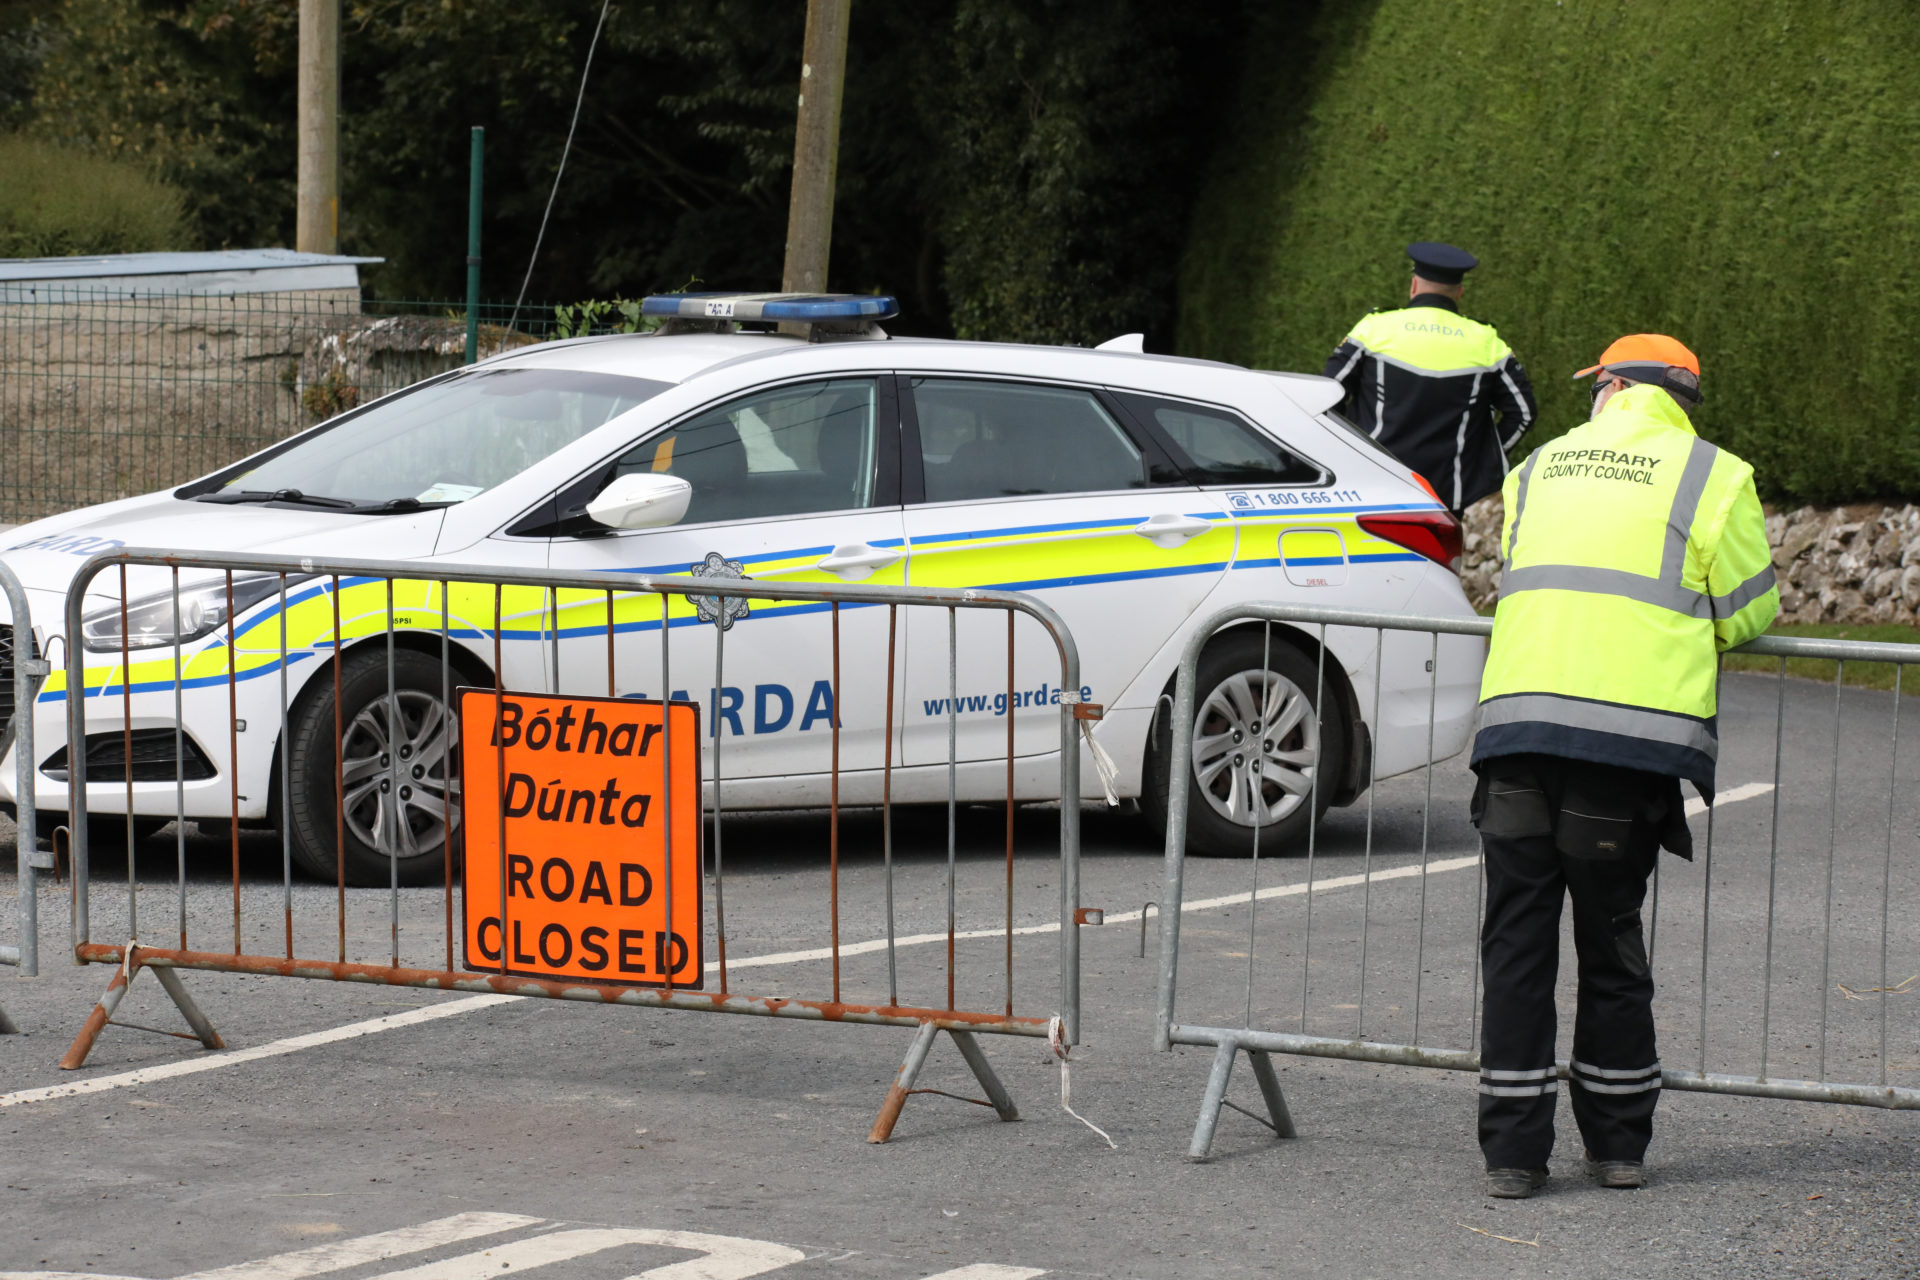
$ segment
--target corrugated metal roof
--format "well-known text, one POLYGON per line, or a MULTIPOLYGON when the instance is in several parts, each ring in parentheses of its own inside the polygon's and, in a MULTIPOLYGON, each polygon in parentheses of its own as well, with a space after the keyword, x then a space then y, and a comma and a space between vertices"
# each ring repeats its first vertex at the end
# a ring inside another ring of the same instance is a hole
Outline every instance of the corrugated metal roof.
POLYGON ((33 259, 0 259, 0 285, 9 296, 18 297, 40 286, 52 289, 119 290, 142 293, 218 293, 357 288, 359 265, 381 263, 382 258, 302 253, 280 248, 199 252, 167 252, 33 259))

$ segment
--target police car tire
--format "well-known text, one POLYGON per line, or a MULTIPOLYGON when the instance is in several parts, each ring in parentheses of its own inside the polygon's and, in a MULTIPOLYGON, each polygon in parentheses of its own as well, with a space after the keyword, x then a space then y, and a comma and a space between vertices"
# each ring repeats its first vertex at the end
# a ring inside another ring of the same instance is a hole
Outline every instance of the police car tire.
MULTIPOLYGON (((1311 658, 1276 634, 1267 646, 1258 628, 1247 628, 1219 638, 1203 652, 1197 669, 1196 706, 1201 708, 1222 683, 1240 673, 1261 668, 1264 647, 1267 669, 1295 685, 1318 710, 1322 761, 1330 762, 1320 779, 1313 821, 1317 821, 1330 805, 1339 782, 1337 763, 1347 759, 1352 731, 1343 699, 1334 691, 1331 676, 1321 676, 1311 658)), ((1216 811, 1198 791, 1197 779, 1190 789, 1186 852, 1201 857, 1251 857, 1254 846, 1254 827, 1236 823, 1216 811)), ((1157 833, 1165 834, 1169 788, 1172 728, 1171 691, 1154 720, 1148 747, 1142 805, 1157 833)), ((1301 805, 1280 821, 1260 827, 1260 850, 1263 856, 1305 853, 1310 818, 1308 805, 1301 805)))
MULTIPOLYGON (((287 737, 291 795, 284 809, 292 826, 291 854, 296 864, 316 878, 332 884, 335 880, 337 750, 334 737, 334 686, 330 664, 322 664, 293 711, 287 737)), ((341 667, 341 726, 351 726, 358 715, 387 694, 388 686, 384 645, 347 655, 341 667)), ((349 824, 345 832, 345 883, 350 886, 387 886, 392 873, 389 856, 360 839, 349 824)), ((439 700, 443 686, 442 666, 435 658, 402 648, 395 653, 393 685, 396 694, 425 693, 439 700)), ((428 852, 398 859, 397 876, 402 887, 442 883, 445 848, 435 848, 428 852)), ((453 838, 454 855, 458 856, 461 834, 456 826, 453 838)))

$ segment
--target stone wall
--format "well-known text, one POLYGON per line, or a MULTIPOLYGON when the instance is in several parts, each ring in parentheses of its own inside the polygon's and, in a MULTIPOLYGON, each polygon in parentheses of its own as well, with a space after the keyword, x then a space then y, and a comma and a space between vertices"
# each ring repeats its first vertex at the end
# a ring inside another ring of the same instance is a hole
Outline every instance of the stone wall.
MULTIPOLYGON (((1920 507, 1874 503, 1828 508, 1801 507, 1790 512, 1767 508, 1766 532, 1781 581, 1781 622, 1920 625, 1920 507)), ((1480 609, 1490 609, 1497 598, 1499 579, 1499 539, 1503 515, 1502 499, 1496 494, 1469 508, 1465 518, 1462 580, 1470 600, 1480 609)))
POLYGON ((1503 522, 1504 505, 1501 494, 1496 493, 1468 507, 1463 517, 1463 553, 1460 577, 1468 598, 1475 608, 1483 612, 1491 611, 1497 599, 1500 575, 1499 541, 1503 522))

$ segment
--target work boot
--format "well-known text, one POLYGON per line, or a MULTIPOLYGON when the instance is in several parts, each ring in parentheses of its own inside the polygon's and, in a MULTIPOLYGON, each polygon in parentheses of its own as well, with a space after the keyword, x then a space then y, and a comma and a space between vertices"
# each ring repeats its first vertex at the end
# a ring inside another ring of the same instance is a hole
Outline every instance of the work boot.
POLYGON ((1589 1151, 1583 1154, 1585 1170, 1602 1188, 1617 1189, 1639 1189, 1645 1186, 1644 1167, 1642 1161, 1626 1160, 1598 1160, 1589 1151))
POLYGON ((1516 1199, 1527 1198, 1548 1181, 1548 1172, 1545 1168, 1533 1169, 1489 1168, 1487 1172, 1486 1193, 1489 1197, 1516 1199))

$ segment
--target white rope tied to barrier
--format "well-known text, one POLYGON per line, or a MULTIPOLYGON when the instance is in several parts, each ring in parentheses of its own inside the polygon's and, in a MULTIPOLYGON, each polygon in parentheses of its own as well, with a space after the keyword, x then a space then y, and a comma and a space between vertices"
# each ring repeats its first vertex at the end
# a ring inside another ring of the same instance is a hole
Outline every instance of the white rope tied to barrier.
POLYGON ((1070 1070, 1068 1061, 1069 1049, 1065 1039, 1063 1020, 1056 1014, 1050 1020, 1048 1030, 1048 1043, 1059 1063, 1060 1069, 1061 1103, 1065 1111, 1103 1139, 1111 1149, 1117 1149, 1117 1144, 1106 1131, 1075 1111, 1071 1104, 1070 1070))
POLYGON ((1118 777, 1117 767, 1109 755, 1093 737, 1091 721, 1081 720, 1080 727, 1084 742, 1094 762, 1109 807, 1116 807, 1120 804, 1115 785, 1118 777))

